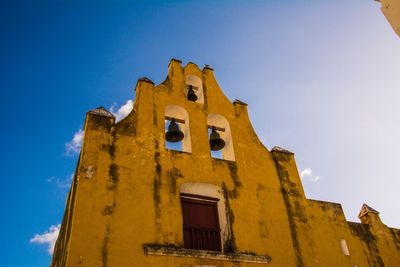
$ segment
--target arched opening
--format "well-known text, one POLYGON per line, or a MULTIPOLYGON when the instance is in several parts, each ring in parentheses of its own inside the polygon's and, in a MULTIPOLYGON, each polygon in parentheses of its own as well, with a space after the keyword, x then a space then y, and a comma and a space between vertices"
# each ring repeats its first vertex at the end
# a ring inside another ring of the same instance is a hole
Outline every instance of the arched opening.
POLYGON ((195 249, 201 249, 219 251, 224 251, 224 243, 230 238, 231 234, 228 221, 229 219, 226 212, 225 201, 222 189, 216 185, 204 183, 191 182, 182 184, 180 190, 183 220, 184 242, 186 248, 195 249))
POLYGON ((231 133, 230 127, 228 121, 222 115, 216 114, 209 114, 207 119, 209 138, 210 138, 213 126, 215 128, 217 133, 224 142, 224 147, 220 150, 214 151, 210 149, 212 158, 217 158, 231 161, 235 161, 235 158, 231 133))
POLYGON ((165 110, 165 132, 166 134, 173 120, 176 123, 179 129, 183 134, 183 139, 177 142, 169 142, 167 139, 165 142, 165 146, 167 149, 179 151, 187 152, 191 153, 191 142, 189 118, 187 111, 183 108, 179 106, 175 105, 168 105, 165 110))
POLYGON ((200 103, 204 104, 204 95, 202 81, 198 76, 192 75, 187 75, 186 78, 186 86, 185 91, 187 96, 188 96, 189 88, 191 88, 196 96, 198 98, 193 102, 200 103))

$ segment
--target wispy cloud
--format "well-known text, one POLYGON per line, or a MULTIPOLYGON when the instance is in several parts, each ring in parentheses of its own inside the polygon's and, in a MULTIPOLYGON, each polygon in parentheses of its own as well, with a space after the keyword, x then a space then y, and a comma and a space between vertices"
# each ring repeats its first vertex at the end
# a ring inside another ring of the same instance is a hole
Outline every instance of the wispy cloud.
POLYGON ((80 151, 82 144, 82 143, 84 132, 82 129, 79 129, 74 135, 71 141, 66 143, 65 146, 65 154, 67 155, 71 155, 78 154, 80 151))
POLYGON ((54 250, 55 243, 58 237, 60 229, 60 224, 56 225, 52 225, 48 230, 41 234, 37 234, 32 238, 30 239, 30 243, 47 245, 47 250, 50 255, 52 255, 54 250))
POLYGON ((125 104, 121 106, 118 109, 114 106, 117 104, 113 104, 110 109, 110 112, 116 117, 116 121, 119 121, 126 117, 131 111, 133 107, 133 101, 131 100, 127 100, 125 104))
POLYGON ((50 183, 54 183, 57 187, 62 189, 65 188, 70 188, 72 180, 73 180, 74 174, 75 173, 72 173, 64 178, 64 179, 56 177, 57 176, 52 176, 46 179, 46 181, 50 183))
POLYGON ((301 179, 306 179, 314 183, 320 180, 321 177, 319 176, 314 176, 311 168, 305 168, 301 171, 300 175, 301 179))

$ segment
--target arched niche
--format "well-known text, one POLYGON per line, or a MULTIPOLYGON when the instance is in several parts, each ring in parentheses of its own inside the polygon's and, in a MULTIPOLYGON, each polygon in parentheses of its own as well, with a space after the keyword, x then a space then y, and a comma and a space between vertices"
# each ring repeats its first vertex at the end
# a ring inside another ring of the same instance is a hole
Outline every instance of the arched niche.
POLYGON ((208 126, 214 126, 225 129, 225 131, 217 131, 222 139, 225 141, 225 146, 220 152, 216 152, 212 151, 212 157, 225 159, 223 160, 235 161, 235 157, 234 153, 233 144, 229 123, 226 119, 226 118, 219 114, 209 114, 207 118, 207 122, 208 126), (221 157, 218 156, 221 155, 221 157))
POLYGON ((186 82, 185 93, 187 96, 188 89, 187 85, 191 85, 194 87, 194 91, 196 94, 198 98, 198 99, 194 102, 203 104, 204 102, 204 95, 202 81, 198 76, 192 75, 187 75, 186 78, 186 82))
POLYGON ((219 186, 212 184, 196 182, 189 182, 181 185, 180 190, 180 194, 186 194, 193 195, 194 199, 197 196, 207 197, 214 198, 219 200, 217 204, 219 225, 221 232, 221 245, 222 251, 226 251, 224 246, 227 241, 231 238, 231 231, 229 222, 229 218, 227 216, 226 206, 226 202, 224 197, 223 190, 219 186))
MULTIPOLYGON (((166 148, 174 150, 182 151, 191 153, 191 141, 190 130, 189 117, 187 111, 183 108, 179 106, 175 105, 168 105, 165 109, 165 117, 170 117, 184 121, 184 123, 178 122, 177 123, 181 131, 183 132, 184 136, 183 140, 178 143, 171 143, 166 141, 166 148)), ((165 133, 168 129, 168 126, 170 122, 170 121, 166 119, 165 122, 165 133)))

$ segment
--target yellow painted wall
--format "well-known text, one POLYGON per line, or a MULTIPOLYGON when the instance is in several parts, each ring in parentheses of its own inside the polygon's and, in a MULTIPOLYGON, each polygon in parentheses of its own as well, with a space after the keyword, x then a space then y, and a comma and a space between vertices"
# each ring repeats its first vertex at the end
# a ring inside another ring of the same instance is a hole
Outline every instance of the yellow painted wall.
POLYGON ((232 266, 384 266, 400 266, 400 230, 386 228, 379 220, 373 220, 377 214, 367 214, 368 224, 348 223, 339 204, 306 199, 292 152, 277 148, 268 151, 259 140, 252 127, 247 112, 247 105, 239 102, 231 103, 225 96, 215 80, 212 69, 207 67, 201 70, 192 62, 182 68, 180 60, 171 60, 166 81, 156 86, 148 79, 141 79, 136 83, 134 108, 126 118, 116 124, 114 117, 88 111, 85 122, 85 136, 73 184, 67 201, 65 214, 52 261, 52 266, 232 266), (201 182, 219 186, 226 198, 224 203, 232 235, 227 238, 224 253, 213 258, 207 252, 203 258, 181 249, 183 245, 182 219, 179 193, 181 184, 189 182, 201 182), (182 106, 189 113, 192 153, 174 151, 165 149, 164 118, 165 107, 172 104, 182 106), (235 162, 211 158, 207 130, 207 114, 221 114, 228 120, 231 130, 235 156, 235 162), (185 77, 190 74, 200 77, 204 87, 204 105, 186 100, 185 77), (147 255, 144 248, 146 244, 152 247, 160 247, 175 251, 182 255, 147 255), (346 240, 351 256, 344 256, 339 243, 342 239, 346 240), (253 262, 263 257, 271 259, 268 263, 253 262), (228 256, 229 260, 218 258, 228 256))

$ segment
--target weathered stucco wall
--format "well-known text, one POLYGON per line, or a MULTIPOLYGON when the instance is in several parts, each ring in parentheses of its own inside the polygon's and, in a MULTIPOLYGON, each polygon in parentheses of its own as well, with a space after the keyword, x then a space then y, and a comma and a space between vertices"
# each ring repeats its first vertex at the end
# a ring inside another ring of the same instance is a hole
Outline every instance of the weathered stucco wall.
MULTIPOLYGON (((377 220, 370 220, 364 224, 348 223, 339 204, 306 199, 298 173, 293 153, 275 147, 270 153, 260 142, 251 125, 245 104, 239 101, 232 103, 223 94, 214 77, 212 69, 208 67, 201 70, 192 62, 182 68, 180 61, 171 60, 167 79, 157 87, 145 77, 137 82, 134 108, 126 118, 116 124, 114 117, 105 110, 99 109, 87 113, 85 124, 85 137, 73 184, 68 199, 64 218, 52 261, 53 266, 258 266, 266 264, 276 266, 386 266, 400 266, 400 234, 398 229, 390 229, 377 220), (227 234, 223 239, 223 253, 184 250, 180 196, 181 185, 186 183, 202 183, 211 184, 221 189, 226 213, 227 234), (190 119, 191 153, 169 150, 165 149, 165 108, 169 105, 178 105, 187 111, 190 119), (221 114, 229 122, 232 138, 235 161, 230 161, 211 158, 208 141, 207 114, 221 114), (203 81, 203 103, 196 103, 186 100, 186 75, 195 75, 203 81), (351 255, 344 255, 341 246, 341 240, 346 240, 351 255)), ((379 216, 369 213, 364 216, 379 216)))

